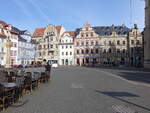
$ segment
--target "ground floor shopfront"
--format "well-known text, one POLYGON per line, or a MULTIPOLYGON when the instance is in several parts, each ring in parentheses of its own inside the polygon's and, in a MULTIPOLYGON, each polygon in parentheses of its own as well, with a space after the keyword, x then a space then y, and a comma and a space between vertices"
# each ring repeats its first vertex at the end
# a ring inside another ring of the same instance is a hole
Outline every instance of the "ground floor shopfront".
POLYGON ((117 57, 119 58, 107 57, 101 57, 97 56, 93 57, 95 56, 90 57, 92 56, 87 56, 83 57, 82 55, 82 57, 78 56, 79 57, 75 57, 75 65, 86 66, 91 66, 89 65, 94 66, 92 65, 96 66, 100 66, 98 65, 106 66, 104 65, 108 66, 106 65, 111 66, 126 65, 130 64, 129 63, 129 62, 128 58, 120 57, 122 58, 117 57))
POLYGON ((67 65, 65 66, 70 65, 74 65, 74 58, 70 57, 71 58, 67 57, 69 58, 60 58, 59 61, 59 65, 67 65))

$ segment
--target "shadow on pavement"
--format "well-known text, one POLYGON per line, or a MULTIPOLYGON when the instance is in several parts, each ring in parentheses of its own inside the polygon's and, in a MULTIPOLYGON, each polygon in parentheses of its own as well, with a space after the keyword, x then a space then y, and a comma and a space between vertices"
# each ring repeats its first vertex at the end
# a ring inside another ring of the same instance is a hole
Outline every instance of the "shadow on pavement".
POLYGON ((89 67, 92 68, 99 69, 104 71, 109 72, 121 77, 125 78, 125 79, 137 82, 147 83, 150 84, 150 70, 141 68, 125 67, 119 68, 121 67, 89 67))
POLYGON ((139 67, 140 68, 136 67, 138 68, 134 67, 111 67, 97 66, 88 66, 86 67, 92 68, 105 69, 111 70, 110 69, 114 70, 127 71, 137 71, 146 72, 150 72, 150 69, 147 69, 139 67))
POLYGON ((140 72, 119 72, 117 75, 124 78, 128 80, 139 82, 146 83, 150 83, 150 73, 140 72))
POLYGON ((121 98, 118 97, 141 97, 139 96, 131 93, 125 92, 105 92, 97 90, 94 91, 97 93, 102 94, 106 96, 109 96, 110 97, 121 101, 135 106, 141 108, 150 112, 150 108, 147 108, 143 106, 136 104, 132 102, 130 102, 121 98))

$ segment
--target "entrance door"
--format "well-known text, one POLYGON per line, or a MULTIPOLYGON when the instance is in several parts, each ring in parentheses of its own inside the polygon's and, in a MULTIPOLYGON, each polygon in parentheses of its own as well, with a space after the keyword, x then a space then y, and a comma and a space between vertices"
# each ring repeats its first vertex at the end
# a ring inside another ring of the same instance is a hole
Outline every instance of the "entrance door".
POLYGON ((80 59, 77 59, 77 64, 80 65, 80 59))
POLYGON ((68 59, 66 59, 65 64, 68 65, 68 59))

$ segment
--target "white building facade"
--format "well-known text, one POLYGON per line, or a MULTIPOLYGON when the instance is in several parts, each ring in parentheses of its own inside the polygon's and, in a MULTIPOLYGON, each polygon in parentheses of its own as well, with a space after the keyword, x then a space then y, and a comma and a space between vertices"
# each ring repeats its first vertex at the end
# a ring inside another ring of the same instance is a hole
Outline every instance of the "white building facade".
POLYGON ((59 48, 59 65, 66 65, 64 66, 70 65, 74 65, 74 43, 73 45, 74 41, 73 39, 74 37, 74 32, 65 32, 60 39, 59 48))
POLYGON ((20 31, 19 35, 20 33, 18 44, 18 65, 22 65, 24 66, 32 64, 32 60, 33 62, 36 58, 35 49, 36 46, 35 41, 32 40, 31 35, 28 31, 24 30, 26 31, 20 31))
POLYGON ((5 47, 6 39, 6 35, 4 33, 4 29, 2 25, 0 27, 0 66, 4 66, 5 64, 5 59, 6 61, 5 57, 6 59, 5 54, 6 56, 6 53, 5 49, 6 51, 5 47))

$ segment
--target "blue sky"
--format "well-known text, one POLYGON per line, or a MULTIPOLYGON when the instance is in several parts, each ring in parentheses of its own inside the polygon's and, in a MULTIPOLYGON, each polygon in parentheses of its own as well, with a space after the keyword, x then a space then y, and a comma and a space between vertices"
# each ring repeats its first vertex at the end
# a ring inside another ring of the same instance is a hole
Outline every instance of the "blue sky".
POLYGON ((92 26, 113 25, 111 24, 120 25, 125 24, 126 26, 131 27, 133 23, 137 23, 140 28, 144 28, 144 1, 140 0, 132 0, 132 20, 130 14, 130 0, 1 0, 0 7, 0 20, 3 20, 21 29, 27 29, 32 32, 33 32, 35 28, 38 28, 46 26, 47 24, 60 25, 64 25, 64 27, 68 30, 74 30, 77 28, 82 27, 85 23, 89 22, 92 26))

